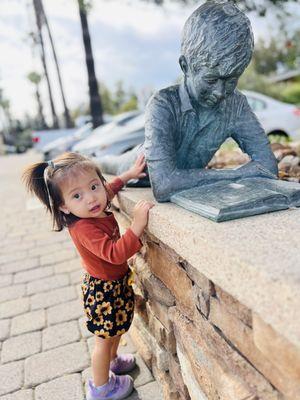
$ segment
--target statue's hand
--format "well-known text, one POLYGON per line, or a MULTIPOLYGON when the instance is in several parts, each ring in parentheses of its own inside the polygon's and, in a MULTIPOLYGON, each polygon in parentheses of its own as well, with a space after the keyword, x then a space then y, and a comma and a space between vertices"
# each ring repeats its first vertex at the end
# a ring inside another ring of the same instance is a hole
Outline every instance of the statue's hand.
POLYGON ((260 177, 272 179, 278 179, 278 177, 263 166, 259 163, 255 161, 252 161, 248 163, 237 169, 236 171, 240 173, 240 177, 242 178, 247 177, 260 177))

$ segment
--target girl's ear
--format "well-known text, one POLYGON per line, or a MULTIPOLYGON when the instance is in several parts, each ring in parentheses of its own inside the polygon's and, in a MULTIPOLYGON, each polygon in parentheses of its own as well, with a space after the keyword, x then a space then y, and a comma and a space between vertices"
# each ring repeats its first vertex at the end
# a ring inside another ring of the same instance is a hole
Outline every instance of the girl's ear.
POLYGON ((66 214, 70 214, 70 212, 68 208, 64 205, 63 205, 59 207, 59 210, 66 214))

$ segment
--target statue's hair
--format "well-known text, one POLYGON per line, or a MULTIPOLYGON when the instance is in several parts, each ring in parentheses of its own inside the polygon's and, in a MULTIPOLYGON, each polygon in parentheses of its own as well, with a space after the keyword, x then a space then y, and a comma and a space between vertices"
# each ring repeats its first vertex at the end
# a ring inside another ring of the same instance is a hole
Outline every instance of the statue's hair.
POLYGON ((197 66, 206 65, 204 66, 213 67, 219 64, 221 60, 228 60, 224 66, 228 72, 232 69, 233 63, 242 73, 251 60, 254 44, 253 36, 250 22, 246 15, 236 7, 233 3, 226 1, 209 0, 194 11, 185 23, 182 34, 181 49, 181 53, 190 65, 197 66))

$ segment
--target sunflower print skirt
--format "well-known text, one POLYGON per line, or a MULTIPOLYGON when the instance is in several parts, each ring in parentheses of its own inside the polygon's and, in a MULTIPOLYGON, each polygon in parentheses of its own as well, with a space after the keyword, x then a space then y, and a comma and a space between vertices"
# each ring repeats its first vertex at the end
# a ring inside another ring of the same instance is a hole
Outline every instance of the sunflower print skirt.
POLYGON ((86 325, 88 330, 99 337, 107 338, 124 334, 129 329, 133 319, 134 311, 134 294, 132 286, 133 280, 133 271, 130 267, 125 276, 118 280, 102 280, 91 276, 87 273, 85 273, 81 287, 83 296, 84 308, 87 318, 86 325))

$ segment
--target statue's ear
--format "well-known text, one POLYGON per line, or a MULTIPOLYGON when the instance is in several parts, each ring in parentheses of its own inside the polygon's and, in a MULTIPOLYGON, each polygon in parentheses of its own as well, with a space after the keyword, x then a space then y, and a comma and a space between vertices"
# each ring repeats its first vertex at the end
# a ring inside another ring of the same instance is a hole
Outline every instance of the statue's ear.
POLYGON ((185 56, 181 55, 179 59, 179 63, 182 70, 185 76, 187 74, 188 70, 188 66, 185 56))

